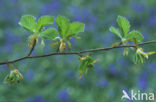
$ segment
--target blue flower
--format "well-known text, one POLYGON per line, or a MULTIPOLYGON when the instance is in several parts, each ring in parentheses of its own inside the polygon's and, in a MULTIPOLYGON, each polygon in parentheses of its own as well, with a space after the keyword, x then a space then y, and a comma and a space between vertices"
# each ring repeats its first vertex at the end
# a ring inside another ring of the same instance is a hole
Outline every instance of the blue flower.
POLYGON ((53 12, 57 10, 61 7, 61 5, 59 1, 53 1, 53 2, 43 5, 41 9, 41 13, 46 14, 50 12, 53 12))
POLYGON ((72 70, 68 70, 66 71, 66 75, 68 78, 72 78, 74 76, 74 72, 72 70))
POLYGON ((108 86, 108 81, 104 80, 100 80, 97 82, 97 86, 100 88, 103 88, 108 86))
POLYGON ((2 49, 4 51, 10 53, 8 52, 12 52, 12 47, 10 43, 8 42, 7 41, 2 49))
POLYGON ((156 71, 156 63, 149 63, 145 66, 147 66, 147 69, 151 70, 152 72, 155 71, 156 71))
POLYGON ((31 97, 25 100, 27 101, 24 102, 45 102, 42 96, 37 96, 35 97, 31 97))
POLYGON ((4 37, 6 38, 7 42, 12 43, 20 41, 20 38, 14 34, 11 34, 13 33, 9 30, 5 30, 4 33, 4 37))
POLYGON ((148 85, 147 73, 146 72, 142 72, 138 79, 138 85, 140 89, 145 90, 146 90, 146 89, 148 85))
POLYGON ((156 16, 150 16, 149 19, 148 24, 149 22, 149 26, 154 27, 152 26, 156 26, 156 16))
POLYGON ((108 32, 104 38, 103 36, 104 40, 103 38, 103 43, 106 45, 111 43, 113 39, 114 35, 112 33, 108 32))
POLYGON ((109 70, 110 74, 115 75, 117 74, 117 71, 115 65, 113 65, 113 64, 109 66, 109 70))
POLYGON ((59 100, 61 100, 63 102, 71 102, 69 96, 68 92, 66 91, 68 90, 60 90, 62 91, 58 92, 57 96, 59 100))
MULTIPOLYGON (((121 58, 118 60, 118 64, 122 66, 126 66, 124 65, 128 66, 129 66, 129 65, 128 61, 123 58, 121 58)), ((127 66, 126 68, 128 68, 127 66)))
POLYGON ((98 67, 95 63, 95 70, 97 74, 97 75, 101 76, 104 75, 102 68, 98 67))
POLYGON ((45 102, 42 96, 38 96, 35 98, 35 102, 45 102))
POLYGON ((28 98, 28 100, 27 98, 25 102, 34 102, 34 99, 32 98, 28 98))
POLYGON ((26 74, 26 79, 28 80, 32 80, 34 76, 34 71, 35 70, 31 69, 27 71, 26 74))
POLYGON ((132 5, 132 8, 134 12, 141 13, 145 10, 145 5, 140 3, 136 3, 132 5))

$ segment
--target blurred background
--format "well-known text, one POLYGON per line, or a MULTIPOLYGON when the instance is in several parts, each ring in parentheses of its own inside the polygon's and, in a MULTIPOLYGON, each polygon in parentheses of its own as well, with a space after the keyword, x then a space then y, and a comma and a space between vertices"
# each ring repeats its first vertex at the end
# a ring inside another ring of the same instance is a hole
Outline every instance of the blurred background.
MULTIPOLYGON (((77 56, 72 55, 66 56, 54 56, 45 58, 24 60, 16 63, 13 65, 24 75, 24 81, 14 86, 7 85, 3 83, 3 78, 10 72, 6 65, 0 65, 0 102, 121 102, 122 90, 126 90, 128 93, 131 90, 141 90, 141 92, 156 92, 156 55, 151 56, 145 64, 134 64, 133 59, 134 50, 130 52, 129 56, 122 56, 123 49, 116 49, 112 50, 92 53, 93 58, 100 60, 95 65, 95 69, 90 71, 80 79, 78 78, 79 72, 79 65, 80 63, 77 56)), ((27 54, 28 50, 28 44, 27 37, 31 34, 18 25, 18 23, 22 15, 29 14, 37 17, 37 18, 43 15, 50 15, 55 17, 59 15, 62 15, 68 18, 72 21, 79 21, 85 23, 85 32, 81 34, 81 40, 72 39, 71 42, 73 51, 78 51, 92 48, 105 47, 111 46, 114 43, 119 41, 119 39, 109 32, 110 25, 117 26, 116 21, 117 16, 120 15, 125 16, 131 22, 131 29, 138 29, 144 36, 144 41, 155 40, 156 38, 156 0, 0 0, 0 62, 8 60, 12 60, 27 54)), ((37 55, 54 52, 56 48, 51 48, 50 45, 53 41, 46 41, 46 46, 44 49, 40 48, 40 44, 38 44, 33 53, 33 55, 37 55)), ((156 44, 144 45, 145 51, 151 51, 156 50, 156 44)))

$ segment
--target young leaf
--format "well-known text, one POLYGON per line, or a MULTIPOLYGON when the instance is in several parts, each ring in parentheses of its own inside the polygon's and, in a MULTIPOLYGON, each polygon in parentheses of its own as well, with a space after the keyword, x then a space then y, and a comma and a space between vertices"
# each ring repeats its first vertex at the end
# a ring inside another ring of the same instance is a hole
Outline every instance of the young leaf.
POLYGON ((26 15, 24 17, 23 15, 19 23, 19 25, 20 25, 25 29, 29 31, 34 33, 35 32, 36 22, 35 24, 36 18, 34 16, 26 15))
POLYGON ((45 39, 53 39, 57 36, 58 32, 56 29, 52 28, 49 28, 44 31, 40 33, 39 32, 39 36, 43 37, 45 39))
POLYGON ((70 24, 68 19, 62 16, 58 16, 55 21, 56 21, 57 25, 58 25, 59 33, 62 38, 64 38, 67 33, 68 33, 69 27, 70 24))
POLYGON ((128 39, 135 38, 138 43, 141 42, 142 42, 143 38, 142 34, 139 32, 134 30, 130 32, 126 37, 126 39, 128 39))
POLYGON ((66 48, 66 42, 65 42, 62 40, 60 40, 60 44, 59 49, 60 52, 64 51, 66 48))
POLYGON ((81 32, 84 32, 84 29, 85 25, 79 22, 74 22, 70 24, 70 26, 69 35, 73 35, 77 34, 81 32))
POLYGON ((43 48, 45 47, 45 43, 43 38, 41 41, 40 47, 43 48))
POLYGON ((119 26, 122 30, 123 34, 123 37, 125 37, 127 33, 128 33, 130 29, 130 25, 128 20, 124 17, 120 16, 118 16, 117 21, 119 26))
POLYGON ((72 45, 71 45, 70 41, 67 41, 67 45, 69 50, 71 50, 72 45))
POLYGON ((53 24, 53 16, 43 16, 39 18, 37 24, 37 29, 36 27, 37 31, 41 31, 41 29, 45 26, 52 24, 53 24))
POLYGON ((122 39, 121 33, 120 33, 119 29, 115 28, 116 27, 111 26, 109 30, 111 31, 109 32, 111 32, 117 36, 122 39))
POLYGON ((87 73, 88 69, 90 68, 94 68, 93 64, 97 62, 99 60, 95 59, 97 60, 93 60, 93 58, 89 55, 81 57, 80 56, 81 65, 80 63, 79 73, 80 71, 80 76, 78 77, 81 77, 83 73, 87 73))

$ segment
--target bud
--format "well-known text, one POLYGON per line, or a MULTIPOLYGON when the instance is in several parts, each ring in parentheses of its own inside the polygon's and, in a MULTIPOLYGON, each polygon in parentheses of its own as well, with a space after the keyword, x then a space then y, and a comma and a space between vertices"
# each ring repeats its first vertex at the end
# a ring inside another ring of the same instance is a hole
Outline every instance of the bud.
POLYGON ((87 56, 80 57, 80 62, 81 62, 79 70, 80 72, 79 78, 81 78, 83 73, 87 73, 89 71, 87 70, 95 67, 92 65, 98 61, 98 59, 94 60, 93 59, 89 53, 87 56))
POLYGON ((123 56, 127 56, 128 54, 128 48, 124 48, 123 55, 123 56))
POLYGON ((31 50, 34 45, 35 42, 37 45, 38 41, 38 36, 36 34, 32 34, 34 35, 29 36, 28 40, 29 42, 28 47, 29 45, 29 50, 30 48, 31 50), (36 40, 36 42, 33 41, 36 40))
POLYGON ((148 59, 148 54, 144 52, 145 51, 141 48, 138 48, 136 52, 139 54, 143 55, 144 57, 148 59))
POLYGON ((14 85, 17 81, 19 83, 22 79, 23 81, 23 77, 22 74, 16 69, 14 69, 10 71, 10 74, 5 77, 4 82, 5 84, 10 83, 12 85, 14 85))
POLYGON ((60 41, 60 45, 59 49, 61 52, 65 50, 66 46, 66 43, 62 40, 60 41))

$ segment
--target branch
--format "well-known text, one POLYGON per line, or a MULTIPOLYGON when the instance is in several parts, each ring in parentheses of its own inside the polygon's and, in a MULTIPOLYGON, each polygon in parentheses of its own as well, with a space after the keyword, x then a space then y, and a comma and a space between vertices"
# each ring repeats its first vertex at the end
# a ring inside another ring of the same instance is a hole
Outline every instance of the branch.
POLYGON ((33 42, 32 48, 30 50, 27 56, 30 56, 32 53, 35 47, 36 43, 36 39, 34 39, 33 42))
MULTIPOLYGON (((35 46, 34 44, 34 47, 33 47, 31 52, 31 49, 28 55, 11 61, 0 62, 0 65, 8 64, 9 63, 13 63, 27 59, 37 58, 46 57, 57 55, 79 55, 79 56, 84 53, 93 52, 103 51, 108 50, 119 48, 132 47, 137 47, 134 45, 121 46, 113 47, 99 48, 92 49, 80 51, 78 52, 79 51, 73 52, 62 52, 64 53, 56 52, 48 54, 46 54, 35 56, 30 56, 35 46)), ((140 45, 144 45, 156 43, 156 40, 152 41, 149 41, 137 44, 140 45)))

